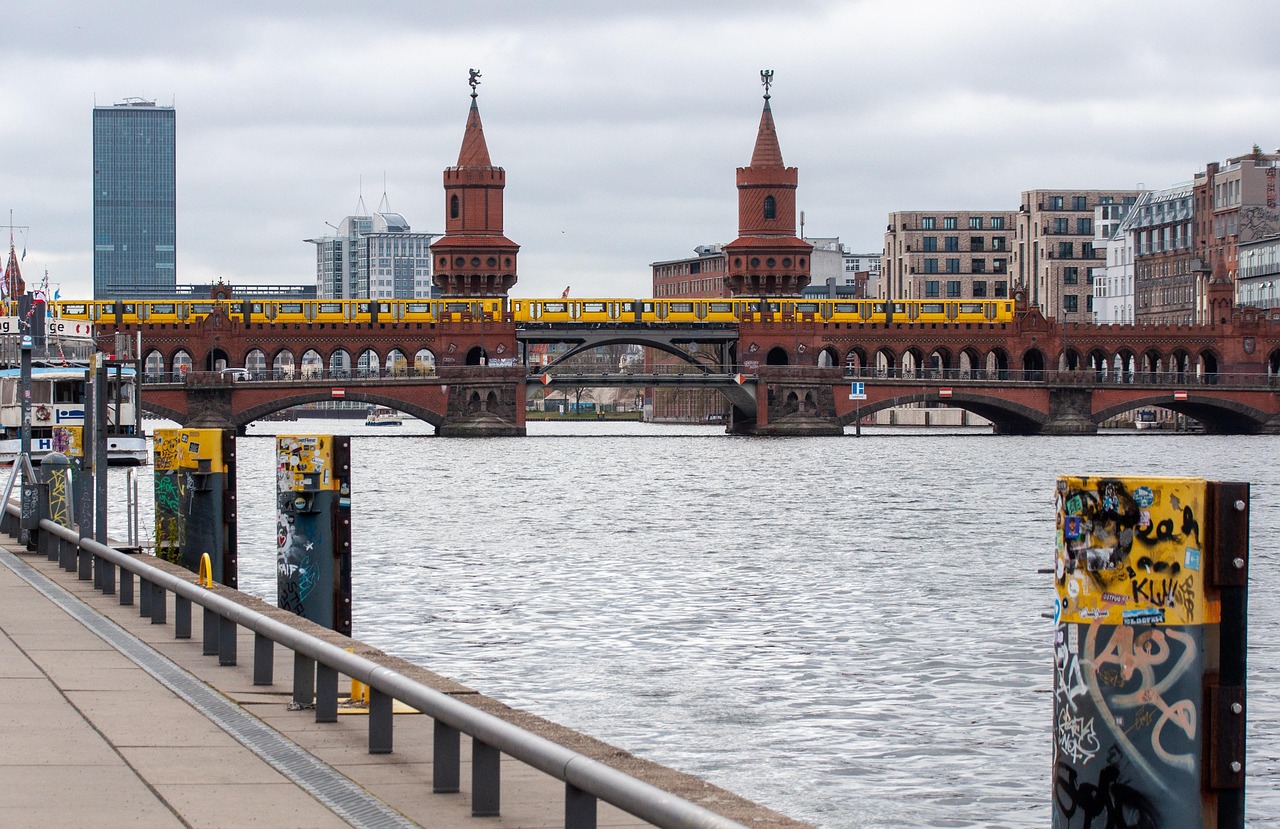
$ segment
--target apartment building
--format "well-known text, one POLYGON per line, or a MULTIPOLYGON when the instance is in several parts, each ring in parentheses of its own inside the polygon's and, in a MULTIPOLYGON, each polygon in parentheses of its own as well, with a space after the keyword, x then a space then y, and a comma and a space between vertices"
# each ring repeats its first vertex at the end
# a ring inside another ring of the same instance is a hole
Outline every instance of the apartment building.
POLYGON ((876 294, 882 298, 909 299, 941 298, 960 299, 996 299, 1010 296, 1010 256, 1016 213, 1009 211, 897 211, 889 214, 876 294))

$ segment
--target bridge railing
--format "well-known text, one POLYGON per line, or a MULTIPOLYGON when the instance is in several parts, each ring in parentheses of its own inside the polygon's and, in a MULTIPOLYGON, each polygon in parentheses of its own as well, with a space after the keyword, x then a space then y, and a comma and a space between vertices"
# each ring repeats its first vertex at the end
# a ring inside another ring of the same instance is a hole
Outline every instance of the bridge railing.
POLYGON ((842 376, 847 379, 872 380, 967 381, 985 383, 998 382, 1064 385, 1125 387, 1136 385, 1176 386, 1211 386, 1248 389, 1280 389, 1280 375, 1248 373, 1217 373, 1199 374, 1192 372, 1125 372, 1082 370, 1065 371, 1061 370, 995 370, 919 369, 912 371, 897 369, 862 369, 846 367, 842 376))
MULTIPOLYGON (((400 701, 434 719, 433 792, 458 793, 461 767, 460 733, 472 737, 472 816, 497 816, 500 802, 500 754, 505 754, 566 783, 565 829, 595 829, 597 798, 654 825, 681 829, 742 829, 740 824, 469 705, 388 668, 150 564, 144 560, 84 537, 46 518, 39 522, 37 544, 40 551, 108 594, 116 592, 116 570, 120 575, 119 603, 133 605, 135 575, 138 581, 140 612, 157 624, 167 623, 167 592, 174 593, 174 638, 190 638, 192 604, 203 607, 204 655, 218 655, 220 665, 236 665, 237 626, 254 631, 253 684, 272 685, 275 643, 294 652, 293 702, 306 706, 314 702, 317 722, 337 722, 339 673, 369 687, 368 753, 383 754, 392 752, 393 701, 400 701)), ((0 517, 0 528, 17 537, 22 508, 9 501, 0 517)))

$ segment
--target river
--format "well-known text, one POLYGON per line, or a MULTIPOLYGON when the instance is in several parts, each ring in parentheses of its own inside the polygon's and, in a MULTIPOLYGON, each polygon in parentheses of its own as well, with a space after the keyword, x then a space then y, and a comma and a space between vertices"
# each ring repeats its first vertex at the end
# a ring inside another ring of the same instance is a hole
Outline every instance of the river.
MULTIPOLYGON (((1053 679, 1052 577, 1037 572, 1054 564, 1054 479, 1068 473, 1183 476, 1252 483, 1247 810, 1251 826, 1280 823, 1280 648, 1270 635, 1280 621, 1280 566, 1273 547, 1280 526, 1280 438, 1134 433, 1078 437, 998 437, 974 431, 867 429, 863 437, 774 439, 729 437, 712 428, 628 423, 530 423, 527 439, 434 439, 429 426, 411 420, 392 435, 353 420, 257 424, 237 443, 241 589, 275 601, 274 432, 352 434, 354 636, 526 709, 823 827, 1044 827, 1050 823, 1053 679)), ((112 518, 113 534, 123 535, 123 507, 112 518)), ((120 492, 124 472, 113 470, 113 487, 120 492)), ((149 469, 139 488, 149 498, 149 469)))

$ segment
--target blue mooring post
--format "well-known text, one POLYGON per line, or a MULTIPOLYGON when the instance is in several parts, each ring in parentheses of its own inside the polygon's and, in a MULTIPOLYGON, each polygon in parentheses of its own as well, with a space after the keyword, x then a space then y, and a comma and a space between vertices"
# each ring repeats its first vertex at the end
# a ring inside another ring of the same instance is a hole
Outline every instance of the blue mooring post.
POLYGON ((351 632, 350 459, 350 438, 341 436, 323 435, 319 436, 281 436, 277 437, 278 567, 278 605, 346 636, 351 632))
POLYGON ((235 434, 219 429, 156 429, 154 435, 154 494, 156 521, 155 535, 157 556, 198 573, 202 554, 210 555, 214 582, 234 588, 238 586, 236 549, 235 434))
POLYGON ((1168 829, 1241 829, 1244 825, 1248 539, 1249 485, 1192 479, 1062 476, 1057 481, 1053 826, 1059 829, 1099 826, 1159 826, 1168 829))

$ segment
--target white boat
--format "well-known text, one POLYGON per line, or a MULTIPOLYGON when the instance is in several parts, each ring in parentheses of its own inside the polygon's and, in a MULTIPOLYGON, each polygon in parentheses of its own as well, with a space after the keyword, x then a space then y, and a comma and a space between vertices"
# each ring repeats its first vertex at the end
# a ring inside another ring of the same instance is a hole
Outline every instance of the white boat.
POLYGON ((399 412, 387 407, 373 407, 369 411, 366 417, 365 426, 398 426, 402 425, 403 421, 399 412))
MULTIPOLYGON (((31 372, 31 457, 35 464, 48 452, 57 451, 70 455, 79 455, 83 446, 84 406, 88 369, 83 363, 64 366, 33 366, 31 372)), ((108 464, 124 466, 148 464, 149 456, 145 434, 138 426, 136 404, 138 394, 136 373, 132 367, 111 368, 108 374, 107 432, 108 464)), ((13 464, 21 452, 22 399, 21 374, 18 368, 0 368, 0 464, 13 464)))

